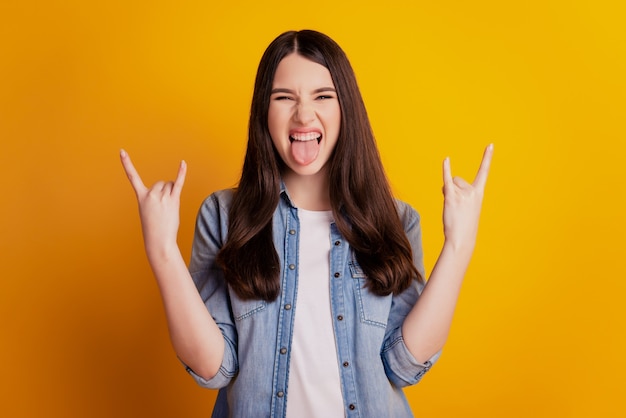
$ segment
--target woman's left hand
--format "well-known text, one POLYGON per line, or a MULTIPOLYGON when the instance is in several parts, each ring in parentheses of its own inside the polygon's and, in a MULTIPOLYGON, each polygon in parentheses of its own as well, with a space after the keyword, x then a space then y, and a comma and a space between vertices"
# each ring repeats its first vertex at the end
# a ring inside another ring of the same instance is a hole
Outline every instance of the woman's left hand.
POLYGON ((443 217, 445 241, 455 249, 466 249, 473 252, 477 234, 478 225, 486 183, 493 153, 493 143, 486 147, 477 175, 471 184, 459 177, 452 177, 450 163, 450 159, 446 158, 443 163, 443 180, 444 206, 443 217))

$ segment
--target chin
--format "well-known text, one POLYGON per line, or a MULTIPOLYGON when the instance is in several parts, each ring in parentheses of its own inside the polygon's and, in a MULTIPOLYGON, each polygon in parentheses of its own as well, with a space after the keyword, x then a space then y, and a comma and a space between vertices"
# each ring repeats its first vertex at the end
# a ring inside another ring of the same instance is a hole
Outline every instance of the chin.
POLYGON ((313 162, 306 166, 295 164, 289 166, 289 170, 295 175, 302 176, 313 176, 318 174, 323 171, 324 167, 322 164, 322 166, 317 162, 313 162))

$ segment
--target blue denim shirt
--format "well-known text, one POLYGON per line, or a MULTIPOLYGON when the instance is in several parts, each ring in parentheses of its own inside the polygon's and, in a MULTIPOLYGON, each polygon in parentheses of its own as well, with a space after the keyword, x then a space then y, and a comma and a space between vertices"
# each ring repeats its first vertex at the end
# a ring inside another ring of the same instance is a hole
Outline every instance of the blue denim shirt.
MULTIPOLYGON (((228 215, 233 191, 225 190, 214 193, 205 200, 199 211, 189 269, 203 301, 222 332, 225 343, 224 357, 218 373, 208 380, 187 369, 200 386, 220 389, 212 417, 216 418, 229 417, 285 417, 286 404, 289 400, 289 367, 294 318, 297 313, 299 224, 297 211, 284 188, 273 218, 273 239, 280 261, 281 292, 277 299, 271 302, 260 300, 242 300, 226 285, 222 272, 215 262, 218 251, 226 241, 228 229, 228 215)), ((333 323, 346 417, 396 418, 413 416, 401 388, 418 382, 436 359, 439 353, 425 363, 418 362, 409 352, 403 340, 401 327, 404 319, 419 297, 421 286, 415 281, 410 288, 398 295, 378 296, 371 293, 364 287, 366 278, 347 242, 332 223, 331 228, 330 275, 330 292, 333 323)), ((419 214, 406 203, 398 201, 398 212, 412 246, 415 265, 424 274, 419 214)))

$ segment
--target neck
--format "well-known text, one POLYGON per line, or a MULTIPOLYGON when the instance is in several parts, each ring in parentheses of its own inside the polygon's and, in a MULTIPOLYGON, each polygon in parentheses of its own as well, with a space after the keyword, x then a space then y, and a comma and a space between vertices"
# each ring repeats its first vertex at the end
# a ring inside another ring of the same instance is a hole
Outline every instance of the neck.
POLYGON ((283 172, 283 180, 289 192, 289 196, 295 206, 306 210, 317 211, 331 210, 327 170, 322 170, 314 175, 306 176, 302 176, 290 171, 283 172))

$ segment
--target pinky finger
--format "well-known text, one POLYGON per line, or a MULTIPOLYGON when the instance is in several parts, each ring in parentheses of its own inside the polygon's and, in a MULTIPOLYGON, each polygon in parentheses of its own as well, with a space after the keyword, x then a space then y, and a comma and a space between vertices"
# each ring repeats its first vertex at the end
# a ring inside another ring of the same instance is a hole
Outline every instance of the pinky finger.
POLYGON ((492 143, 487 146, 484 152, 479 169, 473 183, 474 184, 479 186, 484 189, 486 183, 490 167, 493 154, 494 145, 492 143))
POLYGON ((120 159, 126 174, 133 188, 137 194, 146 190, 146 188, 140 176, 136 170, 127 152, 123 148, 120 151, 120 159))
POLYGON ((451 172, 450 159, 449 157, 446 157, 443 162, 442 166, 443 172, 443 177, 444 187, 448 186, 446 185, 451 185, 453 181, 451 172))

